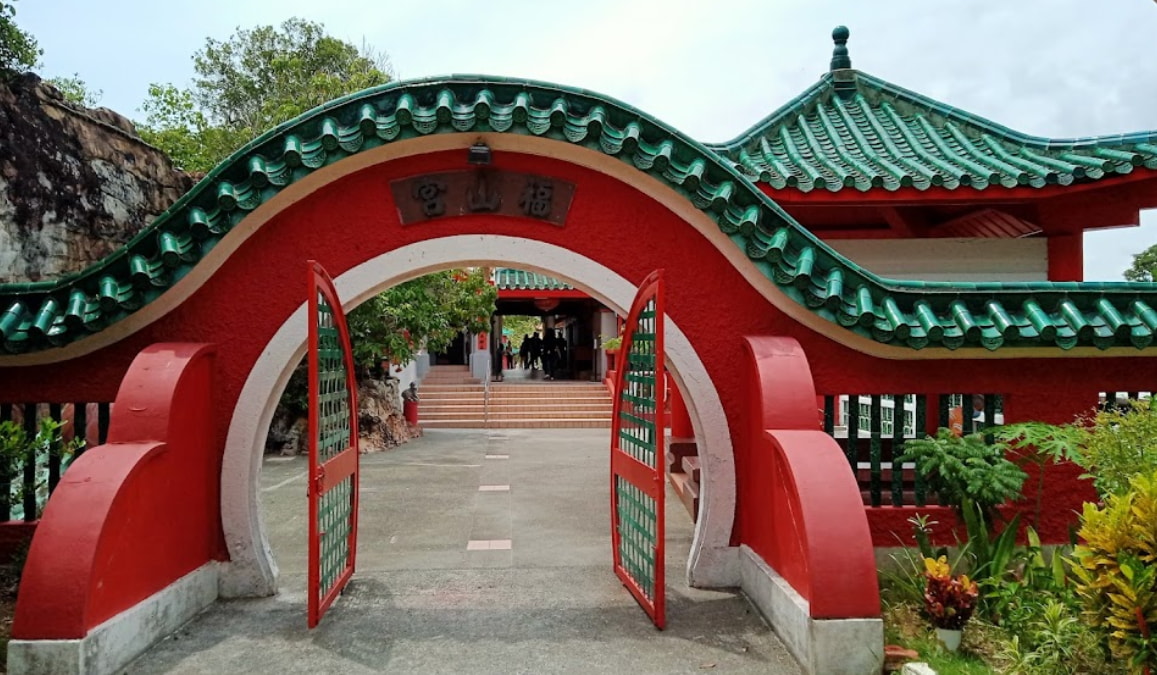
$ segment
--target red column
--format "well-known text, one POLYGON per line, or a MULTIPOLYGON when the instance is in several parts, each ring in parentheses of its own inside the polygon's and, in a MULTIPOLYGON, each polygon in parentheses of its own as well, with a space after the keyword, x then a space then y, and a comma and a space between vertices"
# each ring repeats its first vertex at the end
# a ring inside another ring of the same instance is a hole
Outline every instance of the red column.
POLYGON ((1054 234, 1047 236, 1048 274, 1048 281, 1083 281, 1083 231, 1074 233, 1054 234))
POLYGON ((668 388, 670 404, 670 420, 671 430, 670 434, 672 440, 681 439, 693 440, 695 436, 687 408, 679 390, 674 381, 668 375, 668 388))

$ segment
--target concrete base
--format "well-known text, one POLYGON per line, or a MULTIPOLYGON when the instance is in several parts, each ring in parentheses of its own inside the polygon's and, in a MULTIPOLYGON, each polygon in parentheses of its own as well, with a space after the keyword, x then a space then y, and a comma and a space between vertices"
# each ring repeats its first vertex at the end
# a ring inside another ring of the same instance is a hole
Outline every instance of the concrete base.
POLYGON ((764 615, 772 627, 807 673, 827 675, 874 675, 881 672, 884 659, 883 649, 884 645, 882 619, 831 619, 819 620, 811 618, 807 601, 803 598, 757 554, 744 544, 740 548, 739 559, 741 586, 745 593, 764 615))
POLYGON ((84 638, 60 640, 13 640, 8 643, 7 669, 14 675, 61 675, 72 674, 94 675, 117 672, 155 643, 175 631, 215 601, 218 589, 218 563, 210 563, 181 578, 166 588, 93 629, 84 638))

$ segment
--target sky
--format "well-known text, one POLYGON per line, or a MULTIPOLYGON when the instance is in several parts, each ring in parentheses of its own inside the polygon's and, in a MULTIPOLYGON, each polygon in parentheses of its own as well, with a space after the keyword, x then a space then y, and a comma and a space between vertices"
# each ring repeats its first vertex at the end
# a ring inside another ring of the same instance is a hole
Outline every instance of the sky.
MULTIPOLYGON (((468 73, 526 77, 586 88, 619 98, 704 142, 730 140, 814 83, 829 67, 832 27, 849 26, 852 67, 1025 133, 1051 137, 1102 135, 1157 129, 1157 1, 1148 0, 586 0, 580 2, 492 0, 442 0, 438 3, 366 0, 18 0, 16 22, 35 36, 44 50, 42 76, 78 76, 103 94, 100 104, 137 119, 150 82, 187 85, 192 77, 192 56, 209 37, 225 40, 237 29, 277 23, 294 16, 322 22, 333 36, 386 51, 399 78, 468 73)), ((1086 280, 1119 280, 1135 254, 1157 243, 1157 209, 1142 213, 1141 226, 1086 234, 1086 280)))

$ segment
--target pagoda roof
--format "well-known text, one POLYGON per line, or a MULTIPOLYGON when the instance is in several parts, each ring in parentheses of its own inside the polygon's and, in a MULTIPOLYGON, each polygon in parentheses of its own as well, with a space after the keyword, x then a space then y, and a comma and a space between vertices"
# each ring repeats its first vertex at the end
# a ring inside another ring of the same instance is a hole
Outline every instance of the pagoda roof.
POLYGON ((836 45, 831 68, 817 83, 730 142, 707 146, 732 161, 736 168, 756 181, 777 189, 841 191, 845 189, 894 191, 909 186, 922 190, 935 186, 951 190, 1030 187, 1094 182, 1140 169, 1157 171, 1157 131, 1077 138, 1046 138, 1028 135, 851 68, 846 46, 848 30, 839 26, 833 33, 836 45))
POLYGON ((495 284, 499 291, 514 290, 541 290, 545 291, 574 290, 573 286, 557 279, 542 274, 511 268, 497 268, 494 273, 495 284))

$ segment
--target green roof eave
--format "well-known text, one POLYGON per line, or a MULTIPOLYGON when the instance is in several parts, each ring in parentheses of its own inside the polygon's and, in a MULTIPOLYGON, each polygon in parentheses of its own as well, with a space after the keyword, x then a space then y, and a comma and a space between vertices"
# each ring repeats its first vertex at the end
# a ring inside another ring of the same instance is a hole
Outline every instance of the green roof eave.
POLYGON ((1047 138, 1028 135, 859 71, 847 69, 825 73, 815 85, 734 139, 707 147, 729 158, 741 171, 776 189, 793 188, 805 192, 817 189, 897 190, 902 187, 974 188, 1061 185, 1096 181, 1137 170, 1157 170, 1157 131, 1075 138, 1047 138))
POLYGON ((574 290, 570 284, 546 275, 513 268, 497 268, 494 273, 495 285, 500 290, 574 290))
POLYGON ((993 350, 1006 346, 1064 349, 1080 346, 1150 348, 1157 328, 1157 285, 1133 283, 958 283, 885 280, 847 260, 796 223, 723 155, 626 104, 585 90, 523 80, 467 75, 394 83, 338 99, 281 125, 238 150, 121 249, 83 271, 47 282, 0 285, 0 354, 47 350, 81 340, 127 317, 165 292, 254 209, 312 171, 383 144, 434 134, 522 133, 585 147, 612 156, 661 181, 702 210, 788 298, 831 323, 832 332, 849 331, 878 342, 914 349, 928 348, 993 350))

